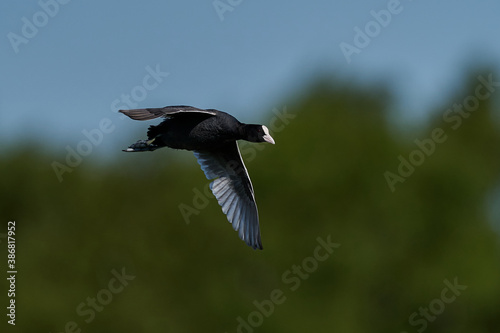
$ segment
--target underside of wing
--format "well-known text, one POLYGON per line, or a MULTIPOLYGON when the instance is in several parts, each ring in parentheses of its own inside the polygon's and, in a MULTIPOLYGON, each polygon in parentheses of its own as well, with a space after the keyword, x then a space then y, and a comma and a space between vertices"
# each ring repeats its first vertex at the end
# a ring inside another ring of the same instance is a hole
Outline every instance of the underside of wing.
POLYGON ((177 114, 186 113, 200 113, 210 115, 216 115, 216 112, 212 110, 206 110, 197 108, 190 106, 168 106, 161 108, 149 108, 141 109, 121 110, 118 111, 122 113, 135 120, 147 120, 154 119, 160 117, 164 117, 173 116, 177 114))
POLYGON ((248 173, 244 165, 236 142, 229 144, 218 152, 198 151, 193 151, 199 163, 207 178, 215 180, 209 185, 212 191, 228 220, 232 225, 234 230, 238 231, 239 237, 254 249, 262 249, 257 208, 255 201, 253 189, 248 173))

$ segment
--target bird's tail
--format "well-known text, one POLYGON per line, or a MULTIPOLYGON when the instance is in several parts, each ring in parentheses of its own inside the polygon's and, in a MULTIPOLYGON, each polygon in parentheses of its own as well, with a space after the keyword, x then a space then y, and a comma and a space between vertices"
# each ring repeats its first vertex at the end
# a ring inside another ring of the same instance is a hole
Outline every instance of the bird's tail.
POLYGON ((122 151, 127 152, 132 152, 149 151, 153 151, 157 149, 163 147, 153 143, 154 140, 140 140, 130 146, 126 149, 122 151))

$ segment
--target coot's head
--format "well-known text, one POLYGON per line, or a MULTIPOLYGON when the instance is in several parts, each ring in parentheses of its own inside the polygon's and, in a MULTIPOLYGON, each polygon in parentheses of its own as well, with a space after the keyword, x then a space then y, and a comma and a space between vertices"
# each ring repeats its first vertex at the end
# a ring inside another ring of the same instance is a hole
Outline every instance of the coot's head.
POLYGON ((274 140, 269 133, 269 131, 267 127, 263 125, 245 125, 246 140, 252 142, 267 142, 272 144, 276 144, 274 140))

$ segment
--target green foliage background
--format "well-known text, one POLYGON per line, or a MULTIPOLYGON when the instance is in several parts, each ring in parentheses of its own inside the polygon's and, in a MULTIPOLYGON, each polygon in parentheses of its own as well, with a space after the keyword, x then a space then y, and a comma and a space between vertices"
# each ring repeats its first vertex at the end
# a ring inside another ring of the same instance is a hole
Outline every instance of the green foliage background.
MULTIPOLYGON (((95 332, 399 332, 497 332, 500 325, 500 254, 494 216, 487 214, 495 204, 491 195, 499 187, 500 165, 497 91, 466 117, 456 130, 443 117, 445 110, 474 94, 478 82, 476 73, 465 80, 463 90, 443 101, 443 108, 435 111, 425 126, 408 128, 390 120, 393 104, 388 91, 376 86, 363 87, 320 80, 281 105, 295 117, 274 134, 276 146, 240 143, 255 188, 261 223, 264 251, 253 251, 238 238, 213 198, 186 222, 178 207, 182 204, 192 206, 196 188, 202 192, 208 182, 190 152, 161 150, 154 153, 118 154, 112 163, 100 163, 92 155, 59 183, 52 169, 52 160, 65 160, 38 145, 8 146, 0 156, 2 179, 0 209, 5 233, 8 219, 17 221, 17 332, 64 332, 69 321, 70 331, 95 332), (427 140, 435 128, 441 128, 447 137, 404 182, 397 182, 392 192, 383 174, 398 172, 399 154, 406 158, 417 148, 414 139, 427 140), (108 286, 113 270, 123 270, 136 277, 89 321, 75 310, 108 286), (318 237, 329 238, 340 246, 293 290, 282 275, 314 254, 318 237), (410 324, 409 317, 441 299, 445 279, 468 287, 424 324, 410 324), (257 325, 244 327, 239 322, 259 319, 254 301, 265 304, 274 289, 282 290, 284 301, 257 325)), ((6 259, 6 239, 0 237, 2 253, 6 259)), ((0 283, 2 293, 8 289, 5 278, 0 283)), ((276 116, 271 114, 261 122, 268 123, 276 116)))

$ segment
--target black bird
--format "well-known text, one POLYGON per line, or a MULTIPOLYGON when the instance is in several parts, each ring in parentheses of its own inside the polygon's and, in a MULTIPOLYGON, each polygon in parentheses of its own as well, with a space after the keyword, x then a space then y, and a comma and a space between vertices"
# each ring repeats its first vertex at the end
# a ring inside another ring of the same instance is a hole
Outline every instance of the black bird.
POLYGON ((189 150, 193 151, 208 180, 215 179, 210 184, 211 189, 228 220, 239 234, 239 237, 254 249, 262 249, 257 208, 252 184, 238 148, 237 140, 244 140, 252 142, 266 142, 274 144, 274 139, 270 136, 268 128, 264 125, 244 124, 232 116, 224 112, 213 109, 201 109, 189 106, 169 106, 161 108, 154 108, 123 110, 118 111, 135 120, 148 120, 160 117, 166 118, 158 125, 149 127, 147 134, 149 140, 139 140, 124 151, 128 152, 151 151, 164 147, 189 150))

